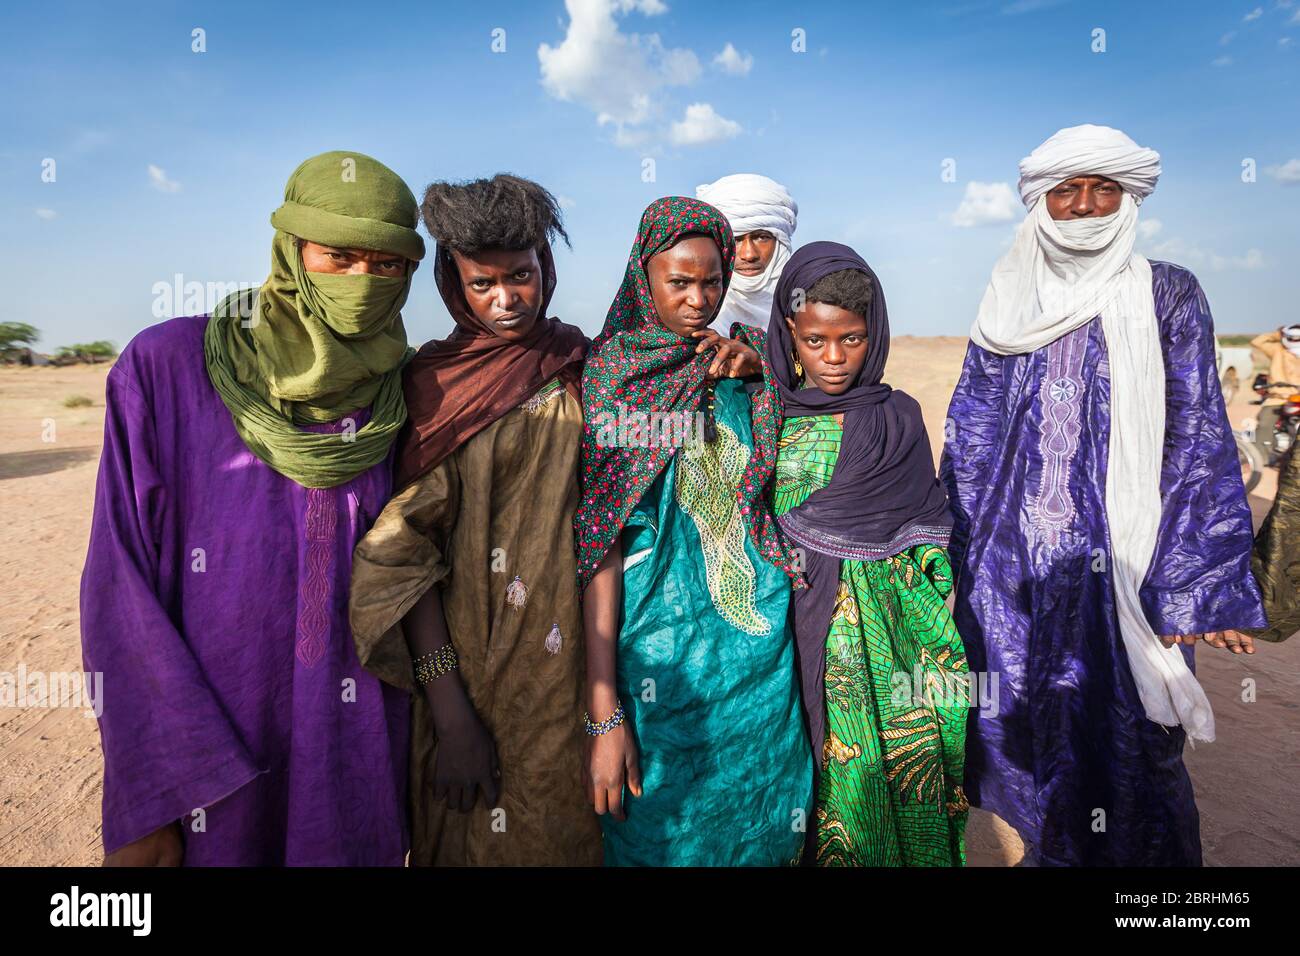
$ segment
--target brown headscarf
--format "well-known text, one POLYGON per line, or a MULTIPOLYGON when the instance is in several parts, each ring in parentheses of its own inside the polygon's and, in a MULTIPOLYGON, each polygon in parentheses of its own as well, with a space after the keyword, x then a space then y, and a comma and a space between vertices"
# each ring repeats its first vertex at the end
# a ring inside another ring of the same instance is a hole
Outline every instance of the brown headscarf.
POLYGON ((440 243, 435 252, 435 282, 456 326, 450 337, 425 343, 405 370, 404 389, 409 418, 401 438, 395 467, 394 486, 395 493, 439 464, 462 444, 533 395, 541 386, 558 377, 579 402, 582 369, 589 342, 579 328, 545 316, 557 282, 554 261, 549 243, 537 249, 543 282, 543 296, 536 325, 525 339, 513 342, 503 339, 473 314, 465 297, 456 265, 450 250, 440 243))

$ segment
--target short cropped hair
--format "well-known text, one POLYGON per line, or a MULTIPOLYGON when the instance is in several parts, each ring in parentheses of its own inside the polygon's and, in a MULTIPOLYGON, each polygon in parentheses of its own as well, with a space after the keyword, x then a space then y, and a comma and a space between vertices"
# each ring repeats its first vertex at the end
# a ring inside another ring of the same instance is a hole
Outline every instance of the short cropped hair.
POLYGON ((806 302, 832 305, 866 317, 874 296, 874 286, 870 277, 865 273, 856 269, 847 269, 828 274, 817 280, 808 291, 806 295, 806 302))

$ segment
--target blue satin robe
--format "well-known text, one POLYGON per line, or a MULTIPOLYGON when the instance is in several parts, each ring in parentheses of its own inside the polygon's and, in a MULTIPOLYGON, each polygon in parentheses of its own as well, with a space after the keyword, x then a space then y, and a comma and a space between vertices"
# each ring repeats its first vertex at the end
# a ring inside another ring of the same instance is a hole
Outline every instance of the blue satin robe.
MULTIPOLYGON (((966 788, 972 804, 994 812, 1018 829, 1032 858, 1045 865, 1200 865, 1199 818, 1183 757, 1183 729, 1163 727, 1145 718, 1119 632, 1113 585, 1108 568, 1109 541, 1104 498, 1110 415, 1110 376, 1101 322, 1097 319, 1033 354, 1000 357, 971 344, 949 411, 949 438, 940 468, 957 519, 950 550, 957 582, 955 615, 973 674, 997 674, 996 706, 970 711, 966 788)), ((1154 297, 1166 369, 1166 434, 1161 484, 1163 507, 1157 546, 1140 598, 1158 636, 1263 625, 1260 591, 1250 573, 1251 517, 1216 371, 1214 338, 1209 306, 1193 274, 1173 264, 1153 262, 1154 297)))

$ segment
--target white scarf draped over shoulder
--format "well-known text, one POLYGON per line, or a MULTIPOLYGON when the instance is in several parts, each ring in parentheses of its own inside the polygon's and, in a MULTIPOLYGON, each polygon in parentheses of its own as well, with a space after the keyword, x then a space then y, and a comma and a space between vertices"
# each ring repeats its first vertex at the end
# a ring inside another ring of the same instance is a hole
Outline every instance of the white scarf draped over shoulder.
POLYGON ((1141 147, 1119 130, 1087 125, 1060 130, 1020 163, 1020 192, 1029 212, 1006 255, 996 265, 970 336, 978 346, 999 355, 1035 352, 1100 315, 1108 356, 1111 390, 1105 505, 1111 548, 1107 571, 1112 574, 1121 638, 1147 718, 1167 726, 1183 726, 1191 740, 1214 740, 1212 707, 1177 646, 1165 647, 1146 619, 1139 594, 1154 555, 1162 509, 1160 485, 1165 433, 1165 374, 1149 261, 1134 252, 1139 204, 1153 191, 1161 171, 1158 152, 1141 147), (1117 181, 1124 190, 1119 210, 1108 216, 1054 221, 1042 197, 1058 183, 1083 175, 1102 176, 1117 181))
POLYGON ((771 233, 777 241, 777 246, 764 271, 754 277, 733 273, 727 295, 711 326, 723 335, 729 336, 731 323, 736 320, 765 329, 769 323, 772 300, 777 282, 792 251, 792 238, 797 224, 798 206, 785 187, 767 177, 755 174, 733 174, 696 188, 697 198, 712 205, 725 215, 736 238, 759 229, 771 233))

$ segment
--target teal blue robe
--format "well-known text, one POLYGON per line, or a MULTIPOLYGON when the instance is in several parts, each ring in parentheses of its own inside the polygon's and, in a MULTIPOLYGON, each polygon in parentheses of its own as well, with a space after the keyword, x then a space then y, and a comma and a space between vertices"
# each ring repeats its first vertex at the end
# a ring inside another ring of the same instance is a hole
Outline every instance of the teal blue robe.
POLYGON ((640 752, 644 796, 625 794, 626 822, 602 816, 606 865, 697 866, 779 865, 797 862, 811 818, 813 764, 802 717, 788 616, 791 588, 787 575, 761 558, 751 543, 735 493, 752 448, 749 397, 740 381, 722 380, 716 390, 717 441, 704 446, 702 455, 681 448, 630 516, 624 531, 623 617, 618 642, 618 688, 640 752))

